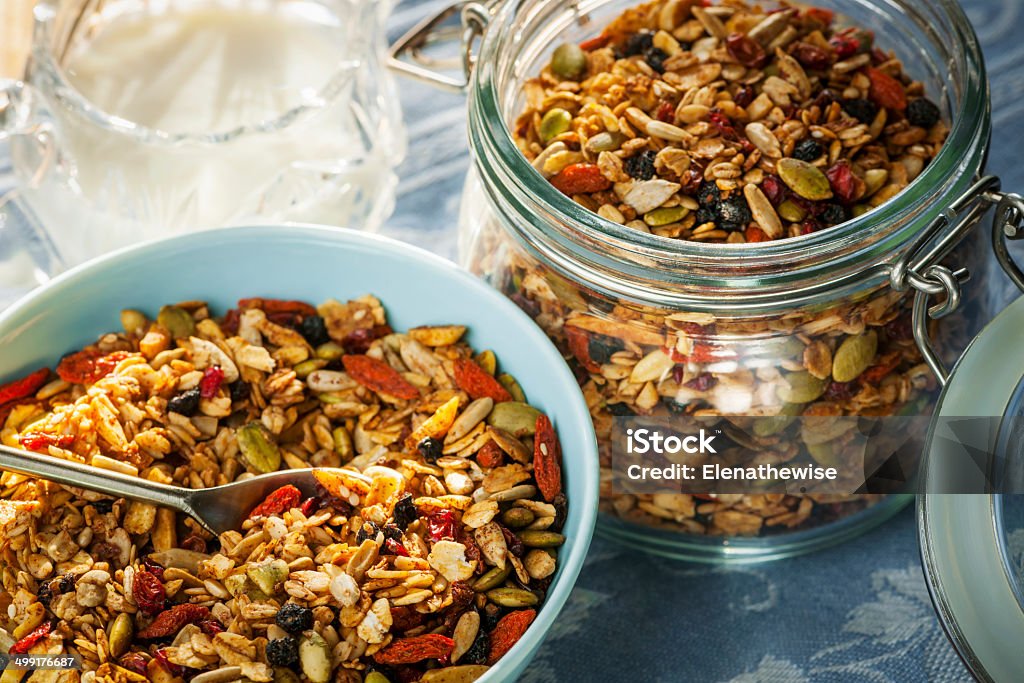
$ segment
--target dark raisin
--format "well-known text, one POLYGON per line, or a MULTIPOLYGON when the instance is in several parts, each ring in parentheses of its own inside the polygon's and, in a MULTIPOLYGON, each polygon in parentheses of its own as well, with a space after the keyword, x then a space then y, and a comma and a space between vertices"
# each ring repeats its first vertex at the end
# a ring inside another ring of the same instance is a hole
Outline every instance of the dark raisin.
POLYGON ((926 128, 930 128, 936 124, 941 119, 941 113, 937 105, 928 99, 923 97, 911 100, 907 107, 906 114, 908 120, 911 125, 926 128))
POLYGON ((414 503, 412 494, 407 493, 397 501, 394 510, 394 522, 397 527, 404 530, 413 522, 418 519, 418 511, 414 503))
POLYGON ((296 638, 286 637, 268 641, 266 648, 266 653, 267 661, 270 665, 275 666, 290 667, 297 663, 299 658, 298 643, 296 638))
POLYGON ((837 100, 837 94, 832 90, 826 89, 819 93, 811 105, 817 106, 822 109, 828 107, 837 100))
POLYGON ((653 47, 653 32, 644 30, 630 36, 623 47, 623 55, 627 57, 643 54, 653 47))
POLYGON ((695 215, 695 225, 699 226, 710 222, 712 223, 716 221, 717 213, 713 208, 701 206, 695 215))
POLYGON ((236 403, 243 402, 249 398, 251 392, 250 387, 244 380, 239 380, 229 385, 231 402, 236 403))
POLYGON ((113 509, 114 500, 110 499, 102 499, 102 500, 91 502, 92 507, 100 514, 109 514, 113 509))
POLYGON ((432 463, 436 462, 443 454, 443 445, 441 441, 430 437, 426 437, 418 443, 417 448, 420 453, 427 462, 432 463))
POLYGON ((564 526, 567 519, 568 509, 567 496, 563 493, 557 494, 552 503, 556 511, 555 520, 549 528, 552 531, 560 532, 564 526))
POLYGON ((501 530, 505 540, 508 551, 517 557, 521 557, 524 553, 525 548, 522 540, 509 529, 499 524, 498 526, 501 530))
POLYGON ((74 590, 76 585, 76 579, 75 575, 68 573, 61 577, 59 585, 59 593, 67 593, 74 590))
POLYGON ((635 412, 625 403, 608 403, 607 408, 608 412, 614 416, 624 417, 635 415, 635 412))
POLYGON ((830 226, 839 225, 847 220, 847 212, 845 208, 838 204, 830 203, 825 206, 818 216, 819 220, 824 224, 830 226))
POLYGON ((37 601, 42 604, 45 608, 49 609, 50 604, 54 596, 54 593, 49 582, 44 582, 39 588, 36 595, 37 601))
POLYGON ((308 341, 311 346, 316 347, 329 342, 331 339, 328 333, 325 321, 322 316, 317 315, 304 318, 300 326, 300 332, 304 338, 308 341))
POLYGON ((752 87, 746 86, 739 89, 734 97, 734 102, 741 107, 746 107, 750 105, 756 97, 757 93, 752 87))
POLYGON ((686 387, 691 388, 697 391, 707 391, 717 385, 718 381, 716 377, 709 373, 704 373, 685 383, 686 387))
POLYGON ((312 628, 314 621, 314 616, 312 610, 294 603, 285 603, 278 612, 275 619, 276 624, 286 631, 293 634, 308 630, 312 628))
POLYGON ((176 413, 189 417, 193 416, 198 409, 201 396, 200 387, 196 387, 183 392, 171 398, 168 402, 168 411, 176 413))
POLYGON ((698 190, 697 199, 701 207, 715 207, 720 200, 721 193, 715 181, 705 181, 698 190))
POLYGON ((624 164, 625 171, 632 177, 639 180, 648 180, 654 177, 656 172, 654 162, 657 154, 651 150, 644 150, 627 159, 624 164))
POLYGON ((652 69, 658 73, 664 73, 664 62, 669 56, 665 51, 659 48, 653 47, 645 51, 644 56, 644 60, 652 69))
POLYGON ((878 112, 878 106, 872 101, 865 99, 853 99, 844 101, 842 106, 845 112, 863 124, 871 124, 874 120, 878 112))
POLYGON ((357 542, 360 544, 367 540, 374 540, 380 531, 380 527, 374 522, 368 520, 363 522, 362 526, 357 533, 357 542))
POLYGON ((396 524, 385 524, 381 530, 383 533, 385 539, 393 540, 400 543, 402 542, 403 534, 402 530, 396 524))
POLYGON ((752 215, 745 198, 741 195, 737 193, 720 202, 718 211, 717 224, 719 228, 727 230, 740 230, 745 229, 752 219, 752 215))
POLYGON ((492 632, 500 620, 504 613, 503 609, 492 603, 488 603, 481 613, 481 632, 492 632))
POLYGON ((489 629, 481 628, 478 633, 476 638, 471 646, 459 660, 460 664, 482 665, 487 664, 490 647, 490 639, 488 633, 489 629))
POLYGON ((605 364, 609 363, 613 354, 623 349, 622 343, 617 339, 602 335, 594 335, 589 339, 588 348, 588 352, 592 360, 599 364, 605 364))
POLYGON ((798 143, 793 150, 792 157, 805 162, 811 162, 821 157, 824 152, 822 145, 814 139, 808 138, 798 143))

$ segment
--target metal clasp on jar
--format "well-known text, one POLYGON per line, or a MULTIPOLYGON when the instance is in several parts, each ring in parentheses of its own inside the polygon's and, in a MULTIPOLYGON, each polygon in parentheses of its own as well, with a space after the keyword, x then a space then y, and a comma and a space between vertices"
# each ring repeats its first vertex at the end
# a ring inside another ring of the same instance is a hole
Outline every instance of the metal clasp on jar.
POLYGON ((391 46, 389 53, 389 67, 402 74, 446 90, 459 93, 468 90, 475 59, 473 48, 477 39, 482 36, 490 21, 495 2, 477 2, 469 0, 459 0, 417 24, 391 46), (458 39, 460 54, 456 59, 440 59, 432 57, 425 53, 426 48, 458 39), (445 75, 443 70, 462 70, 462 78, 445 75), (458 23, 451 21, 457 14, 459 18, 458 23))
POLYGON ((991 237, 996 256, 1003 269, 1018 288, 1024 291, 1024 274, 1009 254, 1007 240, 1024 239, 1024 200, 1019 195, 1002 192, 999 177, 987 176, 980 179, 934 221, 914 242, 904 257, 890 267, 889 276, 892 288, 901 292, 913 289, 915 293, 912 316, 914 338, 928 365, 942 384, 946 383, 949 372, 935 351, 928 333, 928 320, 943 318, 959 308, 962 296, 961 286, 969 280, 969 272, 963 268, 955 270, 941 263, 968 233, 973 229, 988 210, 995 206, 991 237), (931 298, 945 296, 940 303, 929 307, 931 298))

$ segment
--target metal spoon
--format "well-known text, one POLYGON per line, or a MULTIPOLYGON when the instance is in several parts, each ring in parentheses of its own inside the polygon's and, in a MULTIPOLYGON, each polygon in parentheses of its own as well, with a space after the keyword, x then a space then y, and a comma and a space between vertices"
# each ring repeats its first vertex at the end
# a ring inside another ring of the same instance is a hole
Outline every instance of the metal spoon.
POLYGON ((294 485, 305 495, 315 495, 316 487, 312 469, 299 469, 274 472, 225 485, 206 489, 191 489, 157 483, 133 476, 104 470, 87 465, 0 445, 0 469, 48 480, 56 483, 84 489, 107 495, 145 502, 175 509, 192 517, 208 531, 215 534, 238 529, 254 508, 275 490, 288 484, 294 485))

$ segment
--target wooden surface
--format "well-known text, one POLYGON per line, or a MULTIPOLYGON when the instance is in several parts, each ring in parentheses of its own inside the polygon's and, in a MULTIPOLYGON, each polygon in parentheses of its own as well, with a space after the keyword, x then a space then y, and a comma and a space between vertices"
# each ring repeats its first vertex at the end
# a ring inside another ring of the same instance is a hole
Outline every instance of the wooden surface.
POLYGON ((21 76, 25 59, 28 53, 31 37, 31 29, 32 21, 31 16, 32 0, 0 0, 0 78, 17 78, 21 76))

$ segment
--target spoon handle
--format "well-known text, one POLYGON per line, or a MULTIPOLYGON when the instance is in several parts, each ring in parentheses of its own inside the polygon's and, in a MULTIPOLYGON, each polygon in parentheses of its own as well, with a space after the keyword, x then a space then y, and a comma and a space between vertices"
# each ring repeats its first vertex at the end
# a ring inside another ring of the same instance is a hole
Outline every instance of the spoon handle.
POLYGON ((108 495, 157 504, 192 514, 188 501, 189 490, 154 482, 125 474, 103 470, 87 465, 0 445, 0 469, 25 475, 39 477, 56 483, 85 489, 108 495))

